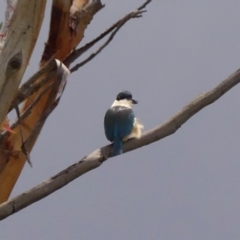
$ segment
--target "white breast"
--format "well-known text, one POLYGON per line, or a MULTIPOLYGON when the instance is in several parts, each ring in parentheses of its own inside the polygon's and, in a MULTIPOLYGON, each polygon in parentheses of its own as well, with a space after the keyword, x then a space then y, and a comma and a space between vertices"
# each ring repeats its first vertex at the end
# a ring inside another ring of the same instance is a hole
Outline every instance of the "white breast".
POLYGON ((132 108, 132 104, 131 100, 124 99, 122 100, 115 100, 112 105, 111 107, 120 106, 127 107, 128 108, 132 108))

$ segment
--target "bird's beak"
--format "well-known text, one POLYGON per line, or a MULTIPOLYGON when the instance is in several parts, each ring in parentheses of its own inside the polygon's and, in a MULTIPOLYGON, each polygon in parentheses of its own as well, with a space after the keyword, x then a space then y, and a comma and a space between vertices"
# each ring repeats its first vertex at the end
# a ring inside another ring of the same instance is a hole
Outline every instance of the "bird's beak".
POLYGON ((137 101, 133 99, 132 98, 132 103, 135 104, 139 103, 137 102, 139 101, 137 101))

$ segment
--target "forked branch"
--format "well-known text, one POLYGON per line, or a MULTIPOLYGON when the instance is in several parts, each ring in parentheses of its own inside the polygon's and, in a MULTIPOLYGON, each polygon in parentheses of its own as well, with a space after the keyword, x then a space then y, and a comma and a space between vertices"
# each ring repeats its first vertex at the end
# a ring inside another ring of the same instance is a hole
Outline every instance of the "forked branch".
MULTIPOLYGON (((110 35, 104 44, 99 47, 99 49, 84 60, 75 66, 71 68, 71 73, 77 70, 88 62, 96 56, 112 41, 114 37, 123 25, 133 18, 137 18, 141 17, 144 12, 146 12, 145 7, 153 0, 149 0, 135 10, 130 12, 119 20, 106 30, 97 37, 82 47, 74 50, 63 62, 67 67, 71 64, 77 59, 84 53, 86 52, 97 43, 104 38, 109 35, 110 35)), ((47 82, 54 74, 56 67, 53 59, 51 59, 44 66, 22 85, 16 97, 19 104, 28 98, 47 82), (36 83, 36 81, 42 76, 44 76, 49 73, 51 74, 43 78, 40 82, 36 83)), ((13 109, 12 105, 9 111, 13 109)))

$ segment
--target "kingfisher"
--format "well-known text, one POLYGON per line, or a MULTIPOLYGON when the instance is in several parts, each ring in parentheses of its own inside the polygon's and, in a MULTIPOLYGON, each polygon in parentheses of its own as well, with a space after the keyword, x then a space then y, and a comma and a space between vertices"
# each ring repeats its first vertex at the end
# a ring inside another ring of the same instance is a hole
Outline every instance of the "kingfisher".
POLYGON ((120 91, 117 96, 111 107, 107 110, 104 119, 104 127, 106 138, 111 142, 113 142, 113 157, 122 153, 122 143, 127 140, 131 138, 140 138, 142 133, 143 126, 135 116, 132 108, 132 104, 136 104, 139 102, 132 98, 131 92, 127 91, 120 91))

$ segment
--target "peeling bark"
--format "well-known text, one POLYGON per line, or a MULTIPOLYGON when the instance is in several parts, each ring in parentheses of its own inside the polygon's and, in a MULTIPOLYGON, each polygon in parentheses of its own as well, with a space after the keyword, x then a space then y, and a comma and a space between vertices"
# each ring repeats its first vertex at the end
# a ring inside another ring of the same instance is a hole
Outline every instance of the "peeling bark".
POLYGON ((15 10, 8 30, 7 37, 6 41, 0 55, 0 123, 1 124, 5 118, 9 108, 17 92, 20 82, 28 64, 39 33, 44 14, 46 0, 42 1, 34 0, 31 1, 27 0, 19 0, 15 10), (11 71, 11 67, 9 64, 12 58, 21 51, 22 52, 21 67, 17 71, 13 69, 11 71))

